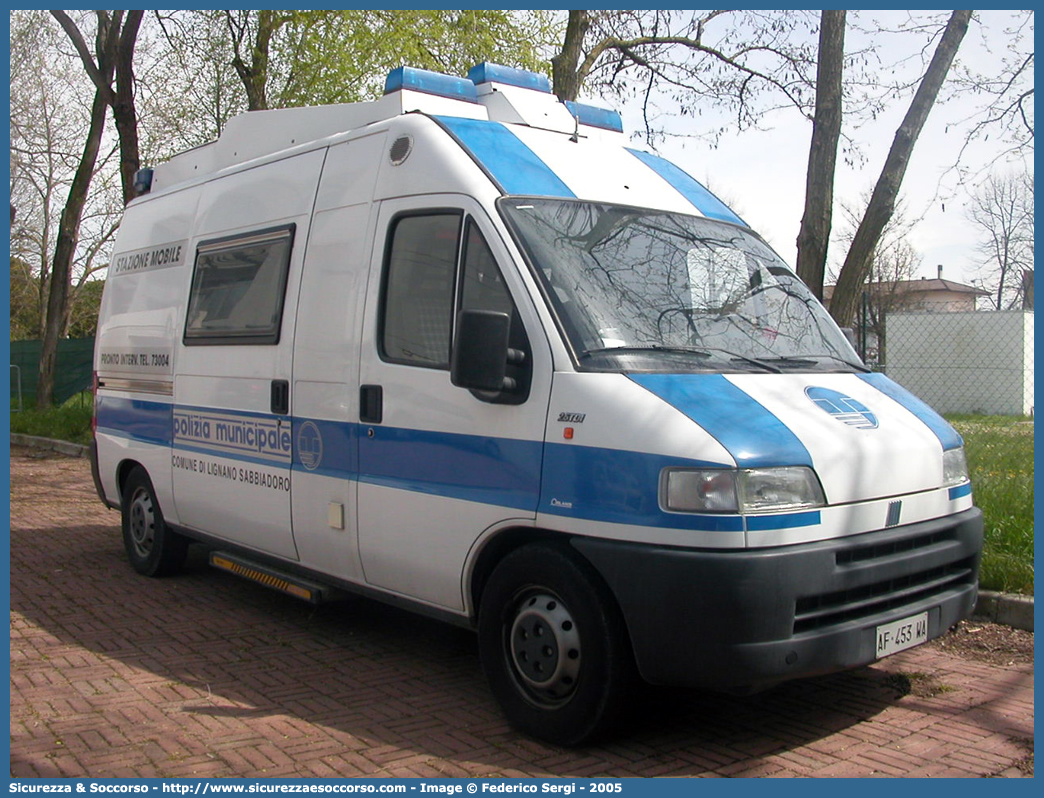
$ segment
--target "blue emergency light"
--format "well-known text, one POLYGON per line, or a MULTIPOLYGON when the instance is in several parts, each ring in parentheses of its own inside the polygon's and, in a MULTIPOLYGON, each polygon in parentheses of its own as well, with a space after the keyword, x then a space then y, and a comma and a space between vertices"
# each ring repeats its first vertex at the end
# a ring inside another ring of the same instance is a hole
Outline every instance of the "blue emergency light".
POLYGON ((551 87, 548 78, 544 75, 521 69, 484 62, 471 68, 468 73, 468 79, 476 86, 486 83, 499 83, 539 91, 545 93, 551 93, 551 87))
POLYGON ((477 102, 477 95, 475 84, 466 79, 426 70, 404 66, 396 69, 389 73, 386 79, 384 91, 385 95, 401 90, 411 90, 428 94, 473 102, 477 102))
POLYGON ((153 168, 141 168, 135 172, 133 183, 133 187, 136 197, 147 193, 151 190, 154 174, 153 168))
POLYGON ((565 104, 570 113, 583 125, 619 132, 623 134, 622 118, 618 112, 590 105, 570 101, 566 101, 565 104))

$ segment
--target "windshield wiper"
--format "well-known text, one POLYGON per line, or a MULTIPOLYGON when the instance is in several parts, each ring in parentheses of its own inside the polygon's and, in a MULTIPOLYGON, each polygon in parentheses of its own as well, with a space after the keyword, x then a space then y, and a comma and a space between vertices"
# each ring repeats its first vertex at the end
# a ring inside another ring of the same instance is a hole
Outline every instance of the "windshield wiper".
POLYGON ((734 360, 740 360, 755 365, 773 373, 783 373, 781 369, 764 360, 748 356, 725 349, 709 347, 707 352, 719 352, 728 355, 734 360))
POLYGON ((581 357, 618 352, 662 352, 674 354, 681 354, 704 358, 711 357, 713 353, 721 353, 729 356, 734 360, 743 361, 774 373, 782 373, 781 369, 767 362, 724 349, 712 347, 702 348, 659 345, 649 345, 647 346, 630 346, 608 347, 586 350, 582 353, 581 357))
POLYGON ((822 353, 817 353, 804 356, 782 356, 766 358, 764 360, 771 363, 779 363, 792 366, 813 366, 817 364, 813 358, 827 358, 847 366, 855 370, 865 373, 870 373, 872 370, 863 365, 832 354, 822 353))
POLYGON ((627 346, 605 347, 586 350, 579 356, 586 357, 594 355, 619 352, 629 353, 638 352, 647 352, 651 351, 690 355, 698 357, 710 357, 711 353, 697 349, 685 347, 678 347, 662 345, 649 345, 645 346, 627 346))

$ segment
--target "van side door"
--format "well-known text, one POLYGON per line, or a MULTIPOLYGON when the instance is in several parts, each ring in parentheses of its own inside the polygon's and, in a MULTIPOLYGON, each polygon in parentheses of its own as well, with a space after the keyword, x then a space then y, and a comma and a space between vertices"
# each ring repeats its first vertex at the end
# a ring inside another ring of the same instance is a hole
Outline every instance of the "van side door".
POLYGON ((371 585, 448 609, 463 611, 462 575, 469 551, 484 531, 508 523, 533 524, 538 503, 543 440, 551 378, 550 353, 522 279, 496 229, 478 203, 458 194, 383 201, 378 215, 372 269, 367 306, 361 350, 358 515, 360 555, 366 581, 371 585), (511 346, 523 352, 524 365, 515 366, 516 390, 487 395, 452 385, 450 378, 450 358, 458 313, 464 308, 506 313, 511 319, 511 346))
POLYGON ((174 388, 172 481, 178 517, 181 525, 270 554, 297 560, 291 524, 291 475, 293 452, 290 387, 298 288, 317 184, 325 152, 314 151, 217 178, 204 186, 197 212, 193 251, 194 263, 183 327, 173 333, 179 340, 174 388))

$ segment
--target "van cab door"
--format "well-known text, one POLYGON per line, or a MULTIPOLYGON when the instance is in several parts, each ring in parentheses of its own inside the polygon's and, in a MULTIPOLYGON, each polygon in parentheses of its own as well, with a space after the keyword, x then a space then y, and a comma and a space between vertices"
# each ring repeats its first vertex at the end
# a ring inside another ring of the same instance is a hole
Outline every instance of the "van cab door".
POLYGON ((543 440, 551 376, 550 353, 522 280, 492 222, 477 203, 458 194, 384 201, 379 209, 371 274, 368 293, 360 365, 359 482, 357 504, 360 556, 367 583, 447 609, 463 610, 462 573, 469 550, 486 529, 508 523, 533 523, 538 503, 543 440), (450 383, 450 359, 456 320, 462 308, 506 312, 511 318, 511 346, 525 352, 516 390, 494 394, 473 392, 450 383))

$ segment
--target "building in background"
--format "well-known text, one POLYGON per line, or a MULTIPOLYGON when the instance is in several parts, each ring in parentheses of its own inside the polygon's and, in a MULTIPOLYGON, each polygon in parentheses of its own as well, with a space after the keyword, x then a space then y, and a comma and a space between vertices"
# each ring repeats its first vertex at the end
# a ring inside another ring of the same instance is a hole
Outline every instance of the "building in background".
MULTIPOLYGON (((943 266, 937 266, 937 277, 912 280, 897 280, 867 283, 864 298, 854 333, 860 355, 871 366, 883 369, 886 363, 886 333, 887 317, 893 313, 962 313, 975 311, 977 300, 989 294, 985 290, 943 278, 943 266)), ((824 302, 829 307, 835 285, 824 286, 824 302)))

